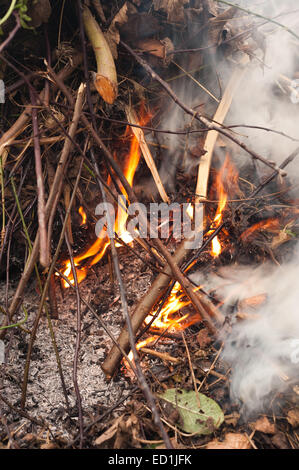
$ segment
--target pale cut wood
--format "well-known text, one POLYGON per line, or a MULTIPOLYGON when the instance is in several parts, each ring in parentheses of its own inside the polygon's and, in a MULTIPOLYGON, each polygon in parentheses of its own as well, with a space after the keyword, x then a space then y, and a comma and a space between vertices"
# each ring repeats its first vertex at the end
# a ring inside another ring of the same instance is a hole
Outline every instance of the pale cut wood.
MULTIPOLYGON (((195 202, 203 202, 206 200, 210 167, 214 149, 218 135, 218 131, 212 130, 207 133, 207 135, 204 146, 205 153, 201 158, 198 171, 195 202)), ((223 123, 231 105, 234 94, 238 87, 245 73, 246 69, 244 66, 239 66, 234 72, 231 77, 226 88, 213 119, 215 121, 219 124, 223 123)))
MULTIPOLYGON (((148 167, 150 170, 158 190, 161 197, 164 202, 168 204, 170 203, 170 201, 160 178, 157 168, 145 139, 144 133, 142 129, 132 126, 131 129, 138 141, 140 146, 141 151, 143 155, 148 167)), ((138 124, 138 119, 136 114, 132 107, 126 105, 125 110, 128 121, 133 124, 138 124)))
POLYGON ((114 60, 108 44, 100 27, 88 8, 85 5, 82 15, 85 31, 93 48, 97 64, 97 71, 95 79, 95 87, 102 98, 109 104, 113 104, 117 96, 118 90, 117 75, 114 60))

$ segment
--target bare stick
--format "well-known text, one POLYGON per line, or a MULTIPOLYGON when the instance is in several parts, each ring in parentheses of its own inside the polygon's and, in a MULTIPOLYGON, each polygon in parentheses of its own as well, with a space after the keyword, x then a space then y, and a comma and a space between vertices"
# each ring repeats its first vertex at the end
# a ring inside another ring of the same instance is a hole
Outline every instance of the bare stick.
POLYGON ((12 31, 9 34, 6 40, 1 43, 0 48, 0 55, 12 40, 17 32, 20 28, 21 24, 20 25, 20 20, 19 16, 15 11, 14 15, 16 19, 16 24, 12 31))
POLYGON ((145 347, 141 348, 140 347, 140 351, 146 354, 148 354, 157 357, 163 361, 170 362, 175 363, 173 364, 178 364, 182 362, 182 359, 180 358, 176 358, 165 352, 163 353, 159 351, 158 351, 145 347))
POLYGON ((47 267, 49 263, 50 258, 49 249, 47 238, 47 226, 45 214, 45 192, 44 187, 42 167, 41 158, 41 152, 39 138, 39 132, 37 110, 37 105, 35 96, 32 90, 30 88, 30 95, 32 106, 32 118, 33 136, 34 144, 35 166, 37 185, 38 211, 38 219, 40 238, 40 262, 43 267, 47 267))
MULTIPOLYGON (((159 192, 161 197, 164 202, 169 203, 170 201, 160 178, 157 168, 145 139, 144 133, 142 129, 135 127, 131 127, 132 131, 137 139, 140 146, 141 151, 143 155, 148 167, 150 170, 159 192)), ((125 110, 128 121, 137 124, 138 120, 135 111, 130 107, 126 105, 125 110)))
MULTIPOLYGON (((70 188, 69 184, 65 184, 64 189, 64 198, 65 210, 67 210, 69 206, 70 202, 70 188)), ((72 230, 72 226, 71 217, 68 218, 67 227, 67 231, 68 241, 72 247, 73 243, 74 245, 72 230)))

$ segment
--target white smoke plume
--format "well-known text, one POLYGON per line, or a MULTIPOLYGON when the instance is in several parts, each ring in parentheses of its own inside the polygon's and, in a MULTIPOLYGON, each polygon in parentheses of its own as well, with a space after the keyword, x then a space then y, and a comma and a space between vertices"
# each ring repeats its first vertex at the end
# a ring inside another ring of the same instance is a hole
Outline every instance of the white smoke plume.
POLYGON ((232 328, 228 337, 223 337, 225 346, 221 357, 231 366, 231 381, 230 390, 232 399, 239 401, 244 405, 243 412, 248 413, 267 408, 274 393, 284 391, 292 382, 298 378, 299 366, 299 252, 298 249, 294 262, 277 268, 269 264, 258 266, 228 266, 222 269, 221 276, 211 273, 204 281, 200 274, 194 274, 193 279, 214 290, 219 298, 225 300, 224 307, 227 307, 226 314, 232 324, 232 328), (238 320, 229 311, 232 306, 250 297, 257 296, 263 294, 267 294, 267 300, 250 312, 252 318, 245 320, 238 320))
MULTIPOLYGON (((272 23, 268 23, 257 30, 264 36, 263 51, 256 51, 247 70, 246 75, 234 98, 226 124, 242 124, 265 127, 284 133, 296 139, 299 138, 298 128, 299 108, 297 92, 299 92, 299 51, 298 47, 299 41, 286 30, 272 23)), ((245 134, 244 142, 258 153, 271 160, 280 163, 297 147, 298 143, 279 135, 261 130, 240 128, 239 132, 245 134)), ((240 2, 242 6, 246 7, 250 10, 263 15, 281 23, 299 36, 299 6, 297 0, 286 0, 282 2, 267 0, 259 5, 251 1, 240 2)), ((299 176, 298 166, 295 162, 289 166, 290 173, 295 177, 299 176)), ((255 24, 266 23, 260 18, 255 18, 255 24)))

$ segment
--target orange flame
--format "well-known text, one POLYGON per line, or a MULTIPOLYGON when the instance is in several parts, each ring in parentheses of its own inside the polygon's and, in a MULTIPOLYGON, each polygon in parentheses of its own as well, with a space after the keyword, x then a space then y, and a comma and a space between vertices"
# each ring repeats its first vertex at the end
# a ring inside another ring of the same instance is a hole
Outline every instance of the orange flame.
POLYGON ((87 220, 87 216, 82 206, 80 206, 78 210, 78 211, 82 218, 82 220, 80 224, 80 226, 84 226, 85 225, 87 220))
MULTIPOLYGON (((216 229, 222 222, 223 216, 223 212, 226 206, 228 197, 228 192, 225 188, 225 186, 229 187, 230 193, 237 192, 239 191, 238 182, 238 173, 235 167, 229 158, 229 155, 227 154, 223 165, 220 171, 217 175, 215 183, 219 201, 215 216, 213 222, 214 229, 216 229)), ((218 236, 215 236, 212 241, 211 255, 216 258, 221 254, 222 250, 221 244, 218 236)), ((214 230, 210 230, 207 235, 211 235, 214 231, 214 230)))
MULTIPOLYGON (((151 326, 158 330, 171 330, 169 331, 177 330, 181 331, 184 330, 201 319, 198 314, 191 315, 188 313, 182 316, 175 317, 174 314, 191 303, 190 300, 185 300, 182 298, 186 295, 182 292, 180 284, 176 282, 167 301, 153 322, 151 326)), ((137 350, 156 340, 158 336, 151 336, 141 341, 135 346, 137 350)), ((145 323, 148 324, 151 322, 157 311, 157 309, 145 318, 145 323)), ((132 350, 127 357, 132 361, 133 357, 132 350)), ((194 291, 199 290, 201 286, 194 288, 194 291)), ((125 366, 128 368, 126 361, 124 361, 125 366)))
MULTIPOLYGON (((110 242, 106 234, 102 233, 103 237, 98 237, 94 243, 80 255, 74 257, 74 262, 78 279, 78 283, 82 282, 85 278, 88 272, 89 268, 99 262, 106 252, 110 242), (93 257, 93 259, 85 266, 80 266, 84 260, 93 257)), ((125 166, 124 175, 132 187, 134 176, 140 160, 140 150, 138 140, 134 134, 131 141, 129 154, 125 166)), ((133 238, 129 232, 125 228, 128 215, 123 208, 119 208, 114 228, 115 231, 122 240, 126 243, 132 242, 133 238)), ((74 285, 74 282, 70 260, 66 260, 64 264, 62 272, 68 278, 70 283, 74 285)), ((145 114, 143 102, 142 104, 141 111, 141 117, 139 121, 139 125, 145 125, 150 118, 150 114, 145 114)), ((68 288, 69 284, 64 280, 62 281, 63 287, 68 288)), ((80 209, 79 211, 83 218, 81 225, 86 222, 80 209)), ((123 193, 127 199, 126 191, 122 188, 123 193)), ((121 246, 118 242, 115 246, 121 246)), ((111 181, 109 177, 107 181, 111 181)))
POLYGON ((279 229, 280 223, 278 218, 268 218, 268 219, 258 222, 250 227, 241 234, 241 240, 246 241, 251 235, 257 231, 262 230, 266 230, 270 231, 275 232, 279 229))

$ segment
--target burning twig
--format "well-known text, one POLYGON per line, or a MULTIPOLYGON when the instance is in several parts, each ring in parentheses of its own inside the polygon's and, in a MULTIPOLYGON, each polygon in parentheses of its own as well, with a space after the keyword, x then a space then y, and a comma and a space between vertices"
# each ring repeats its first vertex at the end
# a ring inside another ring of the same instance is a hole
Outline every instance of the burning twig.
POLYGON ((140 351, 146 354, 148 354, 157 357, 163 361, 168 362, 175 363, 173 364, 178 364, 182 362, 182 359, 180 358, 176 358, 167 353, 164 352, 164 353, 146 347, 142 347, 141 349, 140 347, 140 351))
MULTIPOLYGON (((166 265, 162 273, 157 276, 150 289, 147 293, 141 300, 133 313, 131 318, 133 331, 136 333, 149 313, 163 294, 169 285, 172 272, 172 268, 170 265, 166 265)), ((113 347, 102 365, 102 368, 108 377, 112 376, 121 359, 118 348, 113 347)), ((182 242, 177 249, 173 256, 173 263, 177 266, 181 265, 188 251, 185 245, 185 242, 182 242)), ((128 341, 128 332, 124 327, 118 339, 118 341, 124 350, 128 350, 129 346, 128 341)), ((218 313, 216 309, 212 308, 211 315, 216 315, 216 319, 221 323, 223 319, 218 313)), ((207 309, 212 305, 205 300, 204 304, 207 309)), ((201 301, 204 299, 200 296, 201 301)))
MULTIPOLYGON (((161 197, 164 202, 169 203, 170 201, 168 197, 159 175, 157 168, 145 139, 143 129, 135 127, 131 127, 134 134, 138 141, 141 150, 145 160, 151 172, 161 197)), ((138 124, 138 120, 135 111, 131 107, 127 106, 125 108, 126 114, 128 121, 134 124, 138 124)))
MULTIPOLYGON (((225 221, 220 224, 206 240, 202 245, 193 255, 188 261, 188 262, 183 265, 183 270, 187 269, 209 245, 211 242, 219 233, 225 226, 226 222, 225 221)), ((277 176, 277 172, 276 170, 270 174, 250 195, 250 199, 254 198, 259 192, 277 176)), ((294 160, 299 153, 299 147, 298 147, 285 159, 279 167, 280 170, 282 170, 290 163, 294 160)), ((240 209, 244 203, 242 201, 236 210, 240 209)))
POLYGON ((97 71, 94 83, 97 90, 100 95, 107 103, 112 104, 115 100, 118 92, 117 75, 113 57, 107 42, 98 24, 88 8, 84 5, 82 16, 85 30, 93 48, 95 54, 97 65, 97 71))

